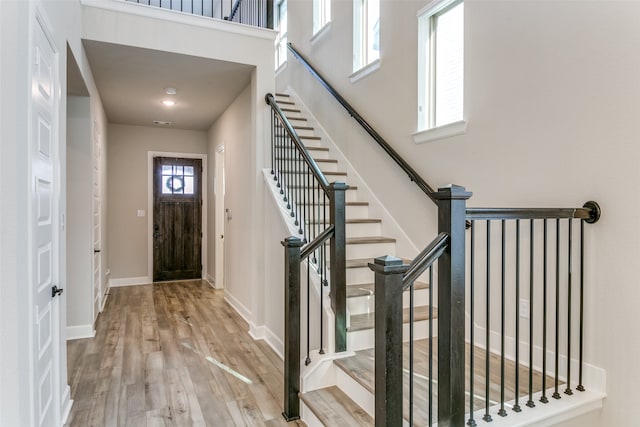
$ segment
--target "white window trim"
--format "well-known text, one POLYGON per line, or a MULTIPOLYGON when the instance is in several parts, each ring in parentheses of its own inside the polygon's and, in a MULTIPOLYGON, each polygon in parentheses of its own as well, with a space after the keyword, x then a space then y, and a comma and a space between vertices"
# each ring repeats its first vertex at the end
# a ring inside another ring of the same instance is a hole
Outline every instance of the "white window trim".
POLYGON ((331 21, 329 21, 311 37, 310 41, 312 45, 316 44, 319 40, 323 38, 324 35, 330 32, 331 26, 331 21))
POLYGON ((413 134, 413 139, 416 144, 426 143, 432 141, 448 138, 454 136, 466 134, 467 123, 466 119, 440 126, 419 131, 413 134))
POLYGON ((432 27, 428 23, 432 16, 447 8, 460 0, 433 0, 417 12, 417 17, 419 22, 418 49, 418 131, 413 134, 415 143, 423 143, 466 133, 467 122, 466 117, 466 104, 463 97, 463 119, 459 121, 440 126, 429 127, 429 118, 427 114, 424 114, 423 109, 430 109, 431 100, 427 94, 426 85, 432 86, 432 81, 427 82, 426 76, 428 72, 430 80, 434 78, 435 71, 433 62, 427 58, 421 42, 428 39, 430 44, 433 40, 424 32, 430 32, 432 27), (427 25, 420 25, 422 20, 427 21, 427 25), (432 69, 427 70, 428 67, 432 69))
MULTIPOLYGON (((369 36, 367 27, 368 21, 368 4, 365 5, 369 0, 358 0, 353 2, 353 73, 351 77, 356 79, 351 81, 353 82, 365 76, 378 69, 379 65, 372 70, 366 71, 368 67, 370 67, 380 60, 382 53, 380 49, 379 57, 369 62, 367 51, 368 50, 369 36), (357 75, 362 72, 362 76, 357 75)), ((380 38, 377 42, 381 43, 380 38)), ((372 1, 380 1, 378 0, 370 0, 372 1)))
POLYGON ((320 33, 326 32, 325 29, 332 21, 331 17, 332 7, 331 0, 313 0, 313 14, 312 31, 313 35, 311 40, 313 41, 315 37, 320 35, 320 33), (321 9, 325 1, 328 2, 328 10, 325 11, 327 15, 326 22, 322 23, 322 24, 319 28, 315 28, 316 17, 316 13, 319 13, 317 9, 321 9), (322 2, 322 4, 318 4, 316 8, 316 2, 322 2))
POLYGON ((356 71, 349 76, 350 80, 352 84, 358 81, 375 72, 380 69, 381 63, 381 59, 377 59, 372 62, 356 71))

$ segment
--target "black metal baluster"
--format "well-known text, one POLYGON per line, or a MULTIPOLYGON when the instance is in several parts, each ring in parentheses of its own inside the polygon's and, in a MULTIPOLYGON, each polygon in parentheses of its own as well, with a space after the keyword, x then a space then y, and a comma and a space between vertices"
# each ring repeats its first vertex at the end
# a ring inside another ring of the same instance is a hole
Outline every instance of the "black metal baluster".
POLYGON ((546 395, 546 385, 547 345, 547 278, 548 256, 548 222, 546 218, 543 221, 543 321, 542 325, 543 329, 542 348, 542 356, 543 360, 542 371, 542 394, 540 400, 543 403, 548 403, 548 399, 546 395))
POLYGON ((433 266, 429 266, 429 271, 429 364, 428 403, 428 416, 429 426, 433 426, 433 266))
POLYGON ((485 399, 485 413, 483 417, 484 421, 489 422, 493 420, 489 412, 490 402, 490 280, 490 267, 491 257, 490 234, 491 226, 490 220, 486 220, 486 254, 487 252, 486 261, 486 314, 485 337, 485 399))
POLYGON ((566 388, 564 394, 571 395, 574 393, 571 389, 571 322, 572 304, 572 240, 572 226, 573 222, 570 217, 568 220, 568 263, 567 308, 567 377, 566 388))
POLYGON ((555 298, 556 298, 555 323, 555 377, 553 398, 560 399, 561 397, 558 391, 559 383, 559 323, 560 317, 559 313, 560 305, 560 235, 560 220, 556 218, 556 287, 555 298))
POLYGON ((505 251, 506 241, 506 221, 501 219, 501 299, 501 345, 500 368, 500 408, 498 412, 499 416, 505 417, 507 413, 504 406, 505 396, 505 307, 506 275, 505 273, 506 269, 505 265, 506 255, 505 251))
POLYGON ((530 221, 530 270, 529 293, 529 397, 526 406, 532 408, 536 406, 533 400, 533 356, 534 338, 533 334, 534 330, 533 326, 534 324, 534 252, 535 247, 534 232, 534 221, 532 218, 530 221))
POLYGON ((414 285, 415 282, 410 284, 409 289, 410 295, 409 310, 410 314, 409 319, 409 425, 413 427, 414 411, 414 285))
POLYGON ((272 168, 271 170, 271 174, 275 176, 275 152, 276 146, 275 148, 276 143, 275 143, 277 135, 276 136, 275 121, 275 113, 272 109, 271 120, 271 164, 272 168))
POLYGON ((320 282, 319 292, 320 294, 320 313, 319 317, 320 325, 320 347, 319 354, 325 354, 323 342, 323 317, 324 311, 323 306, 324 292, 324 288, 320 282))
POLYGON ((580 223, 580 303, 579 334, 579 371, 578 384, 576 388, 579 391, 585 391, 582 381, 583 381, 583 337, 584 295, 584 224, 585 220, 581 220, 580 223))
POLYGON ((472 219, 470 230, 470 357, 469 362, 470 366, 469 371, 469 387, 470 397, 469 408, 470 416, 467 424, 471 427, 475 427, 477 424, 474 418, 474 354, 475 344, 474 335, 475 323, 474 325, 475 303, 474 293, 475 285, 475 223, 472 219))
POLYGON ((516 290, 516 296, 515 300, 516 316, 515 347, 515 402, 513 408, 514 412, 521 412, 521 408, 519 404, 519 398, 520 390, 519 392, 520 377, 519 373, 520 355, 519 346, 520 348, 520 221, 518 218, 516 221, 516 284, 515 282, 516 290))
POLYGON ((311 363, 310 354, 310 318, 311 320, 310 311, 310 282, 311 284, 310 275, 310 266, 311 265, 307 264, 307 286, 306 309, 307 307, 306 314, 307 338, 306 343, 306 351, 305 366, 307 366, 311 363))

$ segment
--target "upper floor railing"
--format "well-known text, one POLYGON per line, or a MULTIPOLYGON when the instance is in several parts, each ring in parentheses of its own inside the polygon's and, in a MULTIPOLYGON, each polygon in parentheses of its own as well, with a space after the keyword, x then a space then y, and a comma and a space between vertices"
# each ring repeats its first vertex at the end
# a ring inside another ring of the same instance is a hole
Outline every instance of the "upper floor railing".
POLYGON ((248 25, 265 28, 273 28, 273 10, 272 0, 237 0, 234 2, 231 0, 126 0, 126 1, 195 15, 227 20, 248 25))

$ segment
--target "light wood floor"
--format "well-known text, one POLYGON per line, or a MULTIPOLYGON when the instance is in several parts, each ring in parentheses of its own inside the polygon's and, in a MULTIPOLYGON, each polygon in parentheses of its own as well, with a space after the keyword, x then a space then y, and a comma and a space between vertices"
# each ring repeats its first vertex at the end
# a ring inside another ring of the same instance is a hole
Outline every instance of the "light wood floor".
POLYGON ((97 321, 95 338, 68 342, 69 381, 74 402, 67 426, 119 426, 123 427, 154 426, 305 426, 300 422, 286 423, 281 415, 283 398, 283 361, 262 341, 255 341, 247 334, 248 326, 223 299, 223 292, 214 290, 204 282, 192 281, 117 288, 111 289, 105 310, 97 321))

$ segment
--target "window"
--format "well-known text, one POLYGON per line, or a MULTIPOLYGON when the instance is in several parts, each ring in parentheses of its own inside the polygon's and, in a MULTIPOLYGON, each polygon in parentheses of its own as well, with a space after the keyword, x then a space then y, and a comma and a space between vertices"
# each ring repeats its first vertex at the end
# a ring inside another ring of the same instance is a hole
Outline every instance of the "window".
POLYGON ((426 130, 454 124, 463 121, 463 97, 464 25, 464 8, 462 0, 438 0, 432 2, 418 14, 419 24, 419 65, 418 100, 419 130, 426 130))
POLYGON ((315 35, 325 27, 331 20, 331 0, 313 0, 313 35, 315 35))
POLYGON ((162 165, 162 194, 177 194, 194 195, 194 166, 162 165))
POLYGON ((379 35, 380 29, 380 0, 354 0, 354 44, 353 67, 354 71, 360 70, 380 58, 380 39, 379 35))
POLYGON ((282 0, 277 3, 276 10, 276 28, 278 32, 275 43, 276 43, 275 56, 276 54, 275 63, 276 69, 280 68, 287 60, 287 0, 282 0))

